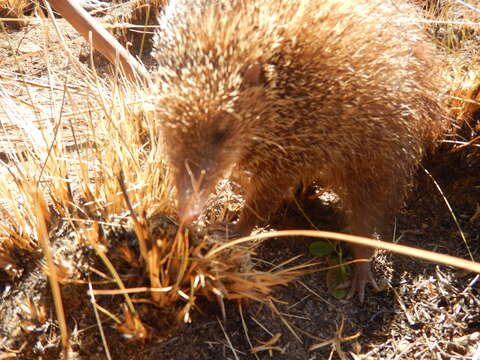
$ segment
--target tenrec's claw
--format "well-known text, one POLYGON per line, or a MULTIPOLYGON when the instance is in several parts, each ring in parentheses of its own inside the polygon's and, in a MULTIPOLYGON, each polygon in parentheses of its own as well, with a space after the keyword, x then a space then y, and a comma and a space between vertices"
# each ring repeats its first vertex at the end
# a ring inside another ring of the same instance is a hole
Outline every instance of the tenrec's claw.
POLYGON ((350 281, 350 289, 346 299, 350 299, 356 294, 358 294, 358 298, 362 304, 364 301, 366 284, 370 284, 376 292, 381 291, 380 287, 377 284, 371 271, 370 262, 360 262, 354 264, 352 273, 352 277, 350 281))

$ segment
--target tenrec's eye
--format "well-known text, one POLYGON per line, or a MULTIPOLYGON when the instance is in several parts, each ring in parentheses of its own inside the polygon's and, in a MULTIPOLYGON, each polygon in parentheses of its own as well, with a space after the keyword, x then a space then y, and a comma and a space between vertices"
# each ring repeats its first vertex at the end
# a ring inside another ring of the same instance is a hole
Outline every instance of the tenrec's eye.
POLYGON ((226 138, 226 130, 216 130, 212 135, 212 142, 216 144, 223 142, 226 138))
POLYGON ((234 123, 235 119, 232 114, 224 111, 220 111, 214 115, 210 120, 210 130, 209 137, 212 144, 220 144, 224 142, 230 138, 230 134, 232 130, 232 126, 234 123))

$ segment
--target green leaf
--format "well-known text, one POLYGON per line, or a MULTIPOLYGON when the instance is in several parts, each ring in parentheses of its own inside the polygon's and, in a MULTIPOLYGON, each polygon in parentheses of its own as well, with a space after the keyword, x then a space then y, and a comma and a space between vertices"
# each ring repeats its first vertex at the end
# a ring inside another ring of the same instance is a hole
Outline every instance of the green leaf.
POLYGON ((324 241, 315 241, 309 245, 309 251, 312 255, 319 256, 325 256, 330 254, 334 252, 336 250, 335 249, 331 243, 332 242, 324 241))
POLYGON ((348 272, 345 271, 345 267, 338 267, 340 268, 335 268, 327 271, 326 278, 327 287, 330 294, 337 298, 337 299, 341 299, 345 298, 349 290, 348 288, 338 288, 339 285, 345 283, 348 279, 348 272))
POLYGON ((331 295, 335 297, 337 299, 343 299, 347 296, 349 289, 347 288, 336 288, 329 291, 331 295))

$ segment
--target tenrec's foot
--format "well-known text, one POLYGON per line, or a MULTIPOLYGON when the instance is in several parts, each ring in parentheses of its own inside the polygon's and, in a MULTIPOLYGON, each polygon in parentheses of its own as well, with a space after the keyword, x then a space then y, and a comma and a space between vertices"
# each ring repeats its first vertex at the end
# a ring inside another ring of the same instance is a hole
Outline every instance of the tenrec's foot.
POLYGON ((356 294, 358 294, 358 298, 362 304, 364 301, 366 284, 370 284, 376 292, 381 291, 375 280, 371 270, 370 262, 359 262, 354 264, 351 276, 350 285, 350 289, 346 299, 350 299, 356 294))

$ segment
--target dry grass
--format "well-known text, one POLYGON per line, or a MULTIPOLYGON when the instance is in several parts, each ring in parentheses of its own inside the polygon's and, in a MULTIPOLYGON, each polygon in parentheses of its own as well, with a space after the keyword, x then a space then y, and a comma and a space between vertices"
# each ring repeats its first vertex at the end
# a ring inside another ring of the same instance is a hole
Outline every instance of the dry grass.
POLYGON ((475 112, 480 108, 480 54, 478 48, 480 20, 480 8, 460 1, 435 1, 436 6, 430 6, 427 11, 429 22, 427 22, 428 29, 437 41, 439 46, 445 50, 446 68, 445 74, 448 80, 448 97, 452 115, 454 119, 454 127, 452 137, 448 140, 453 145, 453 149, 463 148, 470 145, 478 144, 480 132, 479 114, 475 112))
POLYGON ((480 58, 478 53, 472 49, 469 54, 472 60, 460 60, 454 57, 450 62, 452 78, 450 91, 451 97, 451 105, 452 113, 455 118, 455 131, 453 139, 448 139, 454 151, 461 150, 470 147, 469 151, 480 146, 480 115, 479 111, 480 107, 480 58))
POLYGON ((112 23, 111 28, 114 35, 132 54, 140 56, 144 54, 149 54, 152 48, 152 37, 155 27, 158 23, 157 19, 161 10, 168 2, 167 0, 132 0, 124 3, 115 8, 112 12, 110 23, 112 23))
MULTIPOLYGON (((240 247, 230 246, 217 250, 222 244, 207 237, 195 237, 179 229, 165 214, 173 214, 171 186, 168 179, 168 171, 163 163, 147 95, 128 83, 104 84, 87 83, 74 85, 85 90, 73 96, 69 88, 61 89, 50 88, 51 92, 64 91, 65 101, 53 114, 40 112, 36 121, 19 115, 26 112, 18 100, 4 93, 2 105, 9 122, 8 133, 16 132, 19 137, 4 154, 7 160, 0 182, 2 196, 0 210, 4 216, 0 226, 4 267, 14 269, 19 267, 12 254, 20 249, 31 252, 37 250, 41 240, 55 240, 54 234, 64 226, 73 234, 74 242, 69 247, 85 245, 93 247, 110 273, 104 280, 114 281, 116 290, 92 290, 93 295, 124 295, 123 320, 118 320, 117 329, 134 338, 148 339, 152 336, 138 315, 130 294, 137 293, 136 301, 147 301, 169 310, 164 325, 166 334, 171 326, 191 320, 190 312, 196 305, 198 296, 215 299, 222 304, 224 299, 252 299, 268 303, 273 286, 286 283, 301 273, 299 269, 267 271, 241 270, 248 264, 253 245, 240 247), (144 269, 148 277, 139 276, 133 289, 126 288, 125 281, 118 273, 108 255, 108 229, 117 227, 131 228, 140 247, 124 244, 116 249, 131 268, 144 269)), ((62 253, 66 250, 59 246, 45 269, 50 276, 56 275, 61 283, 84 280, 71 275, 75 270, 62 268, 55 264, 62 263, 62 253)), ((61 304, 60 292, 53 297, 61 304)), ((109 314, 120 309, 109 309, 109 314)), ((35 104, 36 109, 42 108, 40 104, 35 104)), ((45 254, 48 247, 42 246, 45 254)))
MULTIPOLYGON (((136 303, 149 302, 161 309, 165 316, 160 326, 164 335, 179 324, 191 321, 191 313, 200 298, 213 299, 223 306, 223 300, 250 299, 269 303, 273 286, 287 283, 302 272, 298 267, 288 270, 277 268, 267 271, 254 270, 250 260, 254 245, 220 247, 223 243, 206 236, 195 236, 178 227, 168 216, 174 217, 173 193, 160 148, 150 99, 143 89, 124 80, 105 82, 81 64, 75 64, 79 72, 72 78, 51 68, 47 82, 43 84, 50 95, 48 102, 41 103, 32 95, 25 99, 11 95, 8 88, 0 89, 3 164, 0 176, 0 210, 3 216, 0 225, 1 248, 0 259, 3 268, 8 269, 13 279, 23 266, 15 257, 20 250, 34 255, 41 248, 48 261, 40 265, 50 278, 52 288, 57 289, 59 284, 84 283, 86 270, 65 255, 86 246, 94 248, 99 265, 86 272, 107 282, 108 286, 94 287, 90 293, 96 297, 120 295, 123 300, 109 310, 96 304, 99 311, 117 323, 116 328, 131 338, 147 340, 155 336, 136 309, 136 303), (118 229, 135 237, 135 244, 122 243, 111 250, 110 244, 115 241, 115 233, 118 229), (126 279, 116 268, 124 263, 131 269, 138 269, 136 277, 126 279), (69 234, 68 243, 57 238, 61 231, 69 234)), ((30 82, 11 76, 8 85, 24 89, 28 95, 38 91, 38 81, 30 82)), ((64 357, 69 352, 67 326, 61 325, 64 357)), ((63 319, 61 291, 54 291, 58 318, 63 319)), ((84 302, 88 303, 89 295, 84 293, 84 302)))
POLYGON ((0 14, 1 22, 4 23, 11 28, 18 29, 28 23, 25 20, 25 14, 33 9, 33 4, 31 0, 0 0, 0 14))

